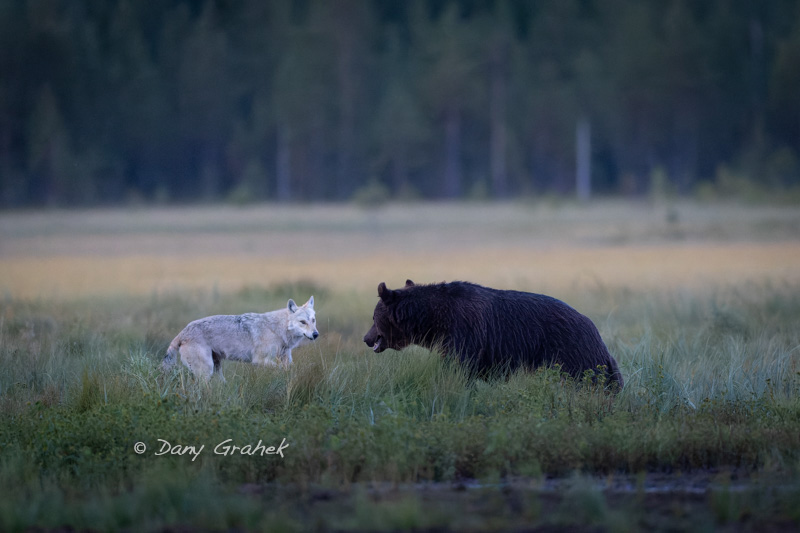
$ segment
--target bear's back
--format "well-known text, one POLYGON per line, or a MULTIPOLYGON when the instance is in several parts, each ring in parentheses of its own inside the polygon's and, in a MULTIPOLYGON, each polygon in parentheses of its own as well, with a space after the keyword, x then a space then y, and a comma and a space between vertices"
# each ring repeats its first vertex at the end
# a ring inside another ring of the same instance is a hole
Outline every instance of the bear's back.
POLYGON ((514 369, 520 366, 533 368, 544 365, 559 364, 563 370, 578 378, 585 370, 594 370, 599 366, 604 366, 612 373, 617 367, 592 321, 564 302, 548 295, 520 291, 495 289, 467 282, 458 281, 443 284, 419 285, 407 289, 419 307, 425 307, 436 317, 434 327, 438 330, 439 342, 447 349, 454 352, 469 367, 479 372, 495 369, 514 369))

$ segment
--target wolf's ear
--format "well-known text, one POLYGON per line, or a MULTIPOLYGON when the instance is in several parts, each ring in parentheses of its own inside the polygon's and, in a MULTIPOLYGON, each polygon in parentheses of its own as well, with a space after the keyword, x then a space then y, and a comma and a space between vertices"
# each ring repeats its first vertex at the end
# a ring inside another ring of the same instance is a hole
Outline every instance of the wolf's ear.
POLYGON ((397 291, 394 291, 387 288, 385 283, 381 282, 378 287, 378 294, 381 300, 387 305, 393 302, 397 295, 397 291))
POLYGON ((314 307, 314 299, 313 294, 308 301, 304 305, 304 307, 307 307, 313 309, 314 307))
POLYGON ((405 287, 410 287, 415 286, 415 284, 412 280, 408 279, 407 278, 405 285, 405 287))
POLYGON ((297 311, 298 307, 296 303, 295 303, 293 299, 289 299, 288 302, 287 307, 290 313, 293 313, 297 311))

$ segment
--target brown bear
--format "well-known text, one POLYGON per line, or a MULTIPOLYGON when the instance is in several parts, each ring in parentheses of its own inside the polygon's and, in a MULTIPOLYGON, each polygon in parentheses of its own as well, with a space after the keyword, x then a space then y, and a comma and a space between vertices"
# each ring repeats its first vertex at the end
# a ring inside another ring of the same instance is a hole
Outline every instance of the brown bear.
POLYGON ((530 368, 546 365, 559 364, 562 370, 579 379, 587 370, 605 373, 611 386, 622 388, 623 378, 616 361, 610 354, 593 322, 562 301, 545 295, 509 290, 499 290, 461 281, 417 286, 408 279, 404 288, 390 291, 383 282, 378 287, 379 300, 373 313, 373 325, 364 337, 364 342, 378 354, 388 348, 399 350, 413 344, 455 355, 467 367, 471 374, 483 375, 514 370, 520 366, 530 368))

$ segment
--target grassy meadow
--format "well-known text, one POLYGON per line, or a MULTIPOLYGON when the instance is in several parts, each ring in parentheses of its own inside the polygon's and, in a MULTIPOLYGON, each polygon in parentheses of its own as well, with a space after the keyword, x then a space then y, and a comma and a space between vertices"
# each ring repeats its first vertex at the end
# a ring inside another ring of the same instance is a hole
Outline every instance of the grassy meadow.
POLYGON ((389 205, 371 209, 342 206, 268 206, 0 213, 0 531, 72 529, 119 530, 504 530, 576 528, 589 531, 662 530, 796 530, 800 525, 800 216, 797 208, 681 203, 668 205, 609 203, 586 206, 514 203, 389 205), (378 282, 400 287, 408 277, 419 283, 463 279, 497 287, 546 293, 562 299, 594 320, 625 375, 626 387, 617 397, 563 380, 555 370, 519 372, 506 379, 470 381, 456 364, 420 348, 374 355, 360 340, 370 326, 378 282), (158 366, 169 341, 190 320, 209 315, 272 310, 315 295, 320 340, 295 351, 290 369, 259 368, 235 362, 222 363, 226 382, 199 383, 181 367, 163 375, 158 366))

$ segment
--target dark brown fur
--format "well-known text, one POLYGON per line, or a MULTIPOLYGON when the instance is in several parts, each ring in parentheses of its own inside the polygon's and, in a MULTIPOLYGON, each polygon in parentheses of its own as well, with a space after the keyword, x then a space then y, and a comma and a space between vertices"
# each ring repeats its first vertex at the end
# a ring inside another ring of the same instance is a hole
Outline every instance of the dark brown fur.
POLYGON ((529 368, 557 364, 570 375, 580 379, 587 370, 606 374, 610 382, 621 389, 623 379, 617 363, 608 351, 592 321, 560 300, 540 294, 493 289, 466 282, 456 282, 417 286, 409 280, 403 289, 389 290, 383 282, 378 287, 379 301, 373 314, 373 325, 364 337, 365 343, 378 353, 388 348, 399 350, 413 343, 430 349, 441 348, 445 353, 453 354, 473 372, 483 375, 492 372, 513 370, 521 366, 529 368))

